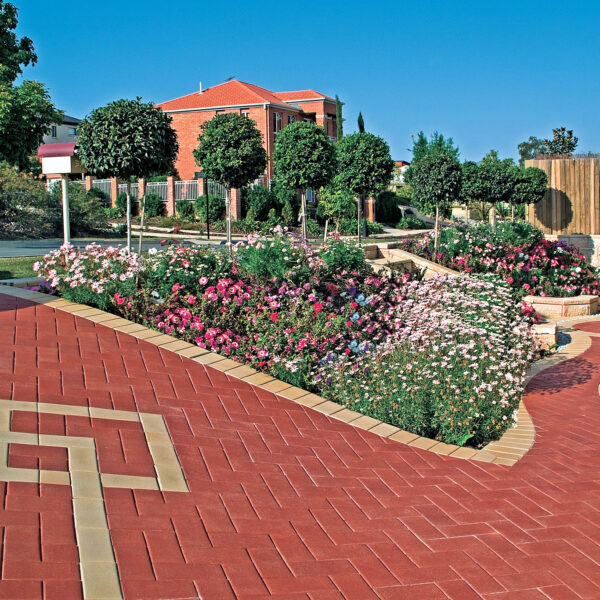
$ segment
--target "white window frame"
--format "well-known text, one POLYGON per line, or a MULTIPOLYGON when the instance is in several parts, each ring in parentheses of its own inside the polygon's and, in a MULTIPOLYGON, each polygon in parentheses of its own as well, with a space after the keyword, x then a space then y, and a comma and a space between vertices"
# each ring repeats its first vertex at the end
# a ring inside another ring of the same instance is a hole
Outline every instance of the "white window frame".
POLYGON ((57 127, 56 125, 52 125, 51 128, 51 137, 56 138, 57 136, 57 127))
POLYGON ((276 136, 281 130, 283 125, 283 116, 281 112, 273 112, 273 131, 276 136))

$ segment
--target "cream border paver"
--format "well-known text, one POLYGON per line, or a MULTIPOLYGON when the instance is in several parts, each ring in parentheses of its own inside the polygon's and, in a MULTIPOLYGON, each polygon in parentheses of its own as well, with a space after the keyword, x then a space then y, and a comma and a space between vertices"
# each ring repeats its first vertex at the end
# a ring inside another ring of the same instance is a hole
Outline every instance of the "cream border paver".
POLYGON ((102 488, 109 487, 185 492, 189 490, 162 415, 156 414, 66 405, 13 401, 0 399, 0 481, 13 482, 48 483, 71 486, 74 521, 83 591, 85 600, 109 600, 122 598, 120 583, 108 526, 102 488), (10 431, 11 412, 15 410, 77 416, 88 416, 92 418, 140 422, 154 463, 156 477, 99 473, 95 443, 93 438, 85 437, 36 434, 10 431), (67 447, 69 473, 34 469, 8 467, 8 447, 9 443, 67 447))
MULTIPOLYGON (((198 362, 234 376, 240 373, 240 379, 257 387, 311 408, 324 414, 398 442, 457 458, 487 462, 495 462, 512 467, 532 447, 535 439, 535 430, 530 416, 523 402, 519 404, 516 426, 506 431, 498 441, 489 444, 480 450, 446 444, 399 429, 341 406, 340 410, 332 411, 330 401, 274 378, 222 356, 188 344, 177 351, 169 345, 182 341, 139 324, 140 329, 132 331, 131 335, 157 345, 198 362), (519 444, 514 446, 516 442, 515 433, 519 433, 519 444)), ((571 342, 560 352, 531 365, 526 378, 526 382, 543 370, 579 355, 590 347, 593 334, 569 328, 568 323, 589 320, 600 320, 600 315, 566 318, 556 322, 562 331, 571 334, 571 342)), ((89 309, 83 305, 76 305, 64 299, 52 299, 47 295, 0 284, 0 292, 49 305, 56 309, 78 314, 75 309, 67 310, 73 306, 89 309)), ((108 313, 101 313, 90 317, 82 314, 80 316, 121 331, 136 324, 108 313), (113 326, 123 321, 125 325, 113 326)))

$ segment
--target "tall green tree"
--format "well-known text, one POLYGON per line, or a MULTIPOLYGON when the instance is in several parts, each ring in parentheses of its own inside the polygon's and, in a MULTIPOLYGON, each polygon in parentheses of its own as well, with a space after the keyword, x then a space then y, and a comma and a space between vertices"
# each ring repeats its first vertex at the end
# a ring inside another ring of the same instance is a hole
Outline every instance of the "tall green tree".
POLYGON ((337 94, 335 98, 336 100, 336 136, 337 140, 341 140, 343 137, 343 122, 344 120, 342 114, 342 103, 337 94))
POLYGON ((101 177, 117 177, 127 181, 127 246, 131 251, 131 178, 143 178, 168 172, 172 169, 178 150, 177 136, 171 125, 172 118, 151 103, 142 103, 139 97, 135 100, 121 99, 94 110, 82 120, 78 127, 79 138, 77 144, 78 154, 87 171, 101 177))
POLYGON ((530 136, 527 141, 522 142, 518 145, 519 159, 519 166, 524 167, 525 160, 534 159, 540 154, 548 154, 548 149, 543 140, 540 139, 534 136, 530 136))
POLYGON ((413 163, 419 160, 428 154, 441 153, 446 154, 458 160, 460 155, 459 148, 454 144, 453 137, 446 138, 441 134, 436 131, 428 138, 421 130, 416 137, 412 134, 413 146, 412 151, 413 155, 412 160, 413 163))
POLYGON ((358 119, 357 118, 358 132, 361 133, 365 133, 365 128, 364 119, 361 112, 359 112, 358 119))
POLYGON ((32 40, 27 37, 18 38, 14 32, 18 23, 18 11, 13 4, 0 0, 0 159, 23 170, 33 168, 32 158, 43 140, 43 136, 48 133, 52 123, 62 123, 63 113, 55 108, 44 84, 34 81, 24 81, 19 85, 15 85, 16 78, 21 74, 24 67, 36 64, 37 59, 32 40))
MULTIPOLYGON (((277 135, 273 157, 276 182, 285 188, 299 190, 302 196, 301 206, 302 228, 302 235, 305 240, 307 236, 306 223, 307 214, 306 199, 306 189, 316 190, 328 184, 334 175, 336 167, 336 156, 335 149, 323 128, 313 123, 305 122, 296 122, 287 126, 277 135)), ((339 143, 348 138, 343 138, 339 143)))
POLYGON ((360 245, 362 229, 365 225, 362 221, 363 204, 366 196, 373 195, 384 190, 390 184, 395 164, 390 155, 389 145, 380 137, 370 133, 356 133, 343 138, 336 146, 337 152, 340 184, 353 192, 358 198, 357 206, 358 222, 358 237, 360 245))
POLYGON ((544 144, 547 146, 549 154, 568 155, 574 151, 578 143, 578 138, 574 136, 572 130, 568 130, 564 127, 553 129, 553 138, 544 140, 544 144))
POLYGON ((262 136, 254 121, 238 114, 230 113, 221 113, 201 125, 201 132, 198 139, 199 143, 193 154, 197 164, 201 166, 206 177, 220 183, 226 187, 227 191, 226 211, 227 225, 227 242, 231 252, 231 189, 241 189, 262 175, 267 165, 267 156, 262 141, 262 136))
POLYGON ((466 219, 469 220, 469 210, 474 204, 482 202, 483 192, 479 170, 479 164, 472 161, 466 161, 461 166, 462 175, 461 192, 461 202, 465 205, 466 219))
POLYGON ((421 206, 427 206, 435 208, 435 249, 437 250, 439 234, 439 219, 440 209, 444 207, 451 207, 460 197, 461 193, 462 175, 461 166, 456 158, 448 154, 436 152, 425 156, 413 164, 410 183, 414 196, 421 206))

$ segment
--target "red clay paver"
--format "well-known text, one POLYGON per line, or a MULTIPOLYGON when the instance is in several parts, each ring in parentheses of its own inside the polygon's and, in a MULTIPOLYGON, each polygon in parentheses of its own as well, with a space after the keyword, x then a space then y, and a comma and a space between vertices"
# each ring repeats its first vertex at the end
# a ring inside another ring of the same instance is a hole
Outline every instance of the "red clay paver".
MULTIPOLYGON (((137 339, 70 314, 0 294, 0 399, 105 408, 163 414, 190 492, 168 492, 149 489, 103 488, 104 504, 124 598, 283 599, 360 599, 545 600, 600 598, 600 338, 582 355, 541 374, 530 382, 525 401, 536 427, 536 441, 531 451, 512 468, 451 458, 383 439, 137 339)), ((0 598, 77 598, 82 596, 70 487, 65 485, 1 482, 0 525, 2 544, 0 598)), ((17 411, 13 411, 10 431, 94 437, 100 473, 153 476, 152 458, 139 423, 17 411)), ((66 471, 68 458, 64 449, 9 443, 8 462, 11 467, 66 471)), ((581 328, 600 332, 600 324, 586 323, 581 328)))

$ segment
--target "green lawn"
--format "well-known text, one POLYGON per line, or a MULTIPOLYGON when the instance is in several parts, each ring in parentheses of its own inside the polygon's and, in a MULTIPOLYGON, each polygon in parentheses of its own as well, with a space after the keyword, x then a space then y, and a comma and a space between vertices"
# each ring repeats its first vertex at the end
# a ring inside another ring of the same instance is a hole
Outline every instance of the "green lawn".
POLYGON ((42 256, 34 256, 30 257, 22 257, 0 258, 0 279, 24 278, 29 277, 35 277, 38 275, 31 269, 34 262, 41 260, 42 256))

